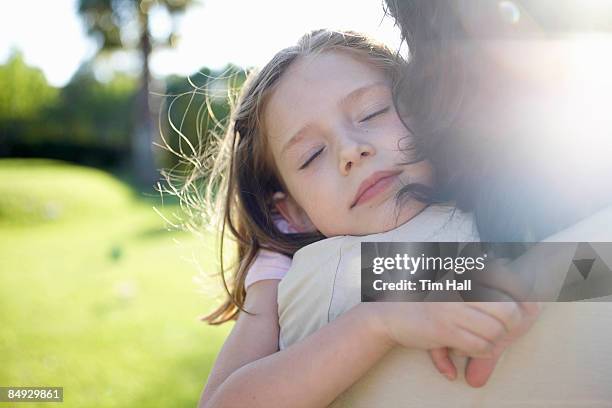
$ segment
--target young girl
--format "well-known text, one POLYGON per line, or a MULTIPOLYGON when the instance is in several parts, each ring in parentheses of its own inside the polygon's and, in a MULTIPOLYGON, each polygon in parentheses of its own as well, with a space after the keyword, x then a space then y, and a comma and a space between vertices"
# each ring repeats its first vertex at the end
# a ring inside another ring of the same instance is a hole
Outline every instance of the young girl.
POLYGON ((230 299, 206 320, 215 325, 238 317, 235 327, 222 348, 200 402, 200 406, 326 406, 396 345, 436 351, 434 360, 439 369, 453 379, 454 371, 444 347, 451 347, 473 357, 491 357, 491 350, 523 321, 516 303, 383 303, 361 304, 299 343, 279 352, 278 337, 277 285, 290 262, 289 258, 301 247, 327 237, 370 234, 391 230, 417 216, 433 199, 433 171, 409 133, 405 118, 398 116, 393 90, 401 80, 401 59, 385 47, 353 32, 316 31, 303 37, 296 46, 280 51, 260 72, 250 77, 243 89, 210 176, 209 199, 215 195, 221 219, 221 252, 226 229, 237 242, 239 261, 230 283, 223 279, 230 299))

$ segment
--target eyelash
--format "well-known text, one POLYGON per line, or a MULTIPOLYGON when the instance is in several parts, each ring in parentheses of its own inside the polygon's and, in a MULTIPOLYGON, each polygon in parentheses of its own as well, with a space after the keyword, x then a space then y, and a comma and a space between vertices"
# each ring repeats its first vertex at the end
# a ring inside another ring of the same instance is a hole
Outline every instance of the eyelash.
POLYGON ((359 123, 362 123, 374 118, 375 117, 382 114, 386 113, 390 108, 390 106, 388 106, 367 116, 366 117, 359 121, 359 123))
MULTIPOLYGON (((374 118, 375 117, 382 114, 383 114, 390 110, 390 106, 388 106, 367 116, 358 122, 362 123, 374 118)), ((323 152, 324 148, 321 148, 309 158, 308 158, 306 162, 300 166, 299 170, 301 170, 305 168, 315 159, 323 152)))
POLYGON ((322 148, 319 150, 310 157, 299 169, 301 170, 307 167, 324 149, 325 148, 322 148))

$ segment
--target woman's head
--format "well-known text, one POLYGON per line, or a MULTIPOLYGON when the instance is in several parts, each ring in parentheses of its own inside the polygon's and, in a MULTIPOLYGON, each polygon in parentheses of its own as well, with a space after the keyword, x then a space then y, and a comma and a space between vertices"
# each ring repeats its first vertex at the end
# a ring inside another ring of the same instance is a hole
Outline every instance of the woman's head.
MULTIPOLYGON (((567 120, 568 116, 578 117, 584 109, 563 89, 571 89, 558 73, 567 68, 557 52, 560 48, 549 37, 563 38, 557 7, 550 7, 549 1, 429 0, 386 0, 387 10, 395 18, 410 51, 411 58, 407 68, 410 79, 400 90, 402 100, 420 147, 435 169, 437 192, 456 201, 458 207, 474 213, 481 239, 491 241, 529 241, 540 240, 569 225, 610 200, 609 189, 601 189, 595 180, 602 181, 604 163, 593 164, 590 157, 597 157, 597 133, 588 130, 597 117, 596 108, 582 115, 577 126, 575 119, 567 120), (591 151, 590 155, 579 156, 576 151, 591 151), (567 108, 577 107, 573 113, 567 108)), ((580 94, 590 78, 579 78, 580 94)), ((561 1, 567 11, 572 1, 561 1)))
POLYGON ((216 194, 217 208, 223 215, 221 231, 229 229, 239 246, 239 264, 229 291, 233 299, 208 320, 217 323, 231 318, 242 304, 244 277, 258 250, 262 247, 290 255, 301 247, 324 237, 342 234, 358 235, 385 231, 412 217, 424 204, 407 199, 410 195, 422 199, 431 179, 429 165, 418 155, 409 132, 396 112, 393 90, 400 80, 402 59, 384 46, 356 33, 319 30, 306 35, 294 46, 281 51, 262 69, 247 79, 230 120, 230 125, 215 161, 208 190, 216 194), (279 211, 300 233, 284 234, 276 228, 273 217, 279 211), (403 205, 396 208, 395 195, 405 198, 403 205))

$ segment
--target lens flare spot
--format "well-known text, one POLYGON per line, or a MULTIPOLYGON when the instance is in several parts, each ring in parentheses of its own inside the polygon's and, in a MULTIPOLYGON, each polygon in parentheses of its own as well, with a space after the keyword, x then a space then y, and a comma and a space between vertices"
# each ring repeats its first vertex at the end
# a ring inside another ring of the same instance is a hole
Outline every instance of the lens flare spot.
POLYGON ((514 2, 510 1, 500 1, 498 4, 498 8, 501 18, 506 22, 512 24, 518 23, 521 17, 521 12, 518 6, 514 2))

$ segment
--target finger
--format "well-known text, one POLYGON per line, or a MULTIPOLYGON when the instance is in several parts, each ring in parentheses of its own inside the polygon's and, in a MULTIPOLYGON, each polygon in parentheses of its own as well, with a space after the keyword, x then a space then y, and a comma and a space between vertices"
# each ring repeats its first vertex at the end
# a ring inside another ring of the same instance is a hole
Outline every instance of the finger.
POLYGON ((515 300, 524 300, 528 299, 533 287, 533 274, 523 275, 507 267, 506 263, 501 260, 495 260, 488 262, 486 271, 479 271, 477 274, 465 275, 471 279, 474 286, 472 297, 476 296, 480 296, 480 293, 487 294, 486 289, 494 290, 505 297, 509 297, 515 300))
POLYGON ((540 305, 531 302, 528 304, 519 304, 522 313, 522 319, 519 325, 515 326, 508 334, 508 344, 525 334, 531 327, 535 323, 539 316, 540 312, 540 305))
POLYGON ((506 293, 495 288, 484 286, 477 282, 472 281, 473 288, 470 290, 461 291, 460 294, 462 298, 465 302, 500 302, 515 301, 512 297, 506 293))
POLYGON ((516 327, 520 325, 523 319, 523 315, 521 307, 517 304, 513 302, 469 302, 465 304, 471 308, 476 309, 496 319, 501 324, 504 326, 506 332, 510 332, 516 327))
POLYGON ((532 318, 534 319, 538 317, 541 312, 543 307, 541 302, 520 302, 519 305, 524 316, 528 318, 532 318))
POLYGON ((467 383, 471 386, 477 388, 484 386, 488 381, 498 362, 500 356, 495 356, 491 358, 470 358, 465 369, 465 378, 467 383))
POLYGON ((439 348, 430 350, 429 352, 433 363, 440 373, 444 375, 448 379, 452 381, 456 379, 457 375, 457 371, 455 366, 449 355, 449 350, 445 347, 439 348))
POLYGON ((496 343, 490 358, 470 358, 465 369, 465 375, 466 381, 470 386, 478 388, 484 386, 488 381, 499 361, 506 347, 511 344, 514 339, 528 329, 531 324, 537 319, 541 311, 542 305, 536 302, 522 302, 519 304, 522 315, 523 322, 501 340, 496 343))
POLYGON ((453 338, 453 344, 450 344, 451 347, 464 352, 469 356, 473 357, 488 358, 492 357, 495 346, 495 344, 476 334, 467 329, 457 327, 456 334, 453 338))
POLYGON ((461 311, 461 315, 455 324, 462 329, 468 330, 478 336, 483 338, 492 343, 494 343, 506 334, 506 329, 503 323, 496 318, 478 308, 470 307, 466 307, 461 311))

